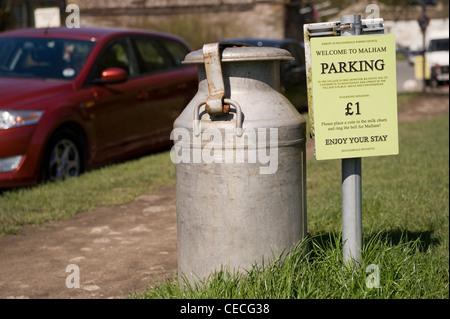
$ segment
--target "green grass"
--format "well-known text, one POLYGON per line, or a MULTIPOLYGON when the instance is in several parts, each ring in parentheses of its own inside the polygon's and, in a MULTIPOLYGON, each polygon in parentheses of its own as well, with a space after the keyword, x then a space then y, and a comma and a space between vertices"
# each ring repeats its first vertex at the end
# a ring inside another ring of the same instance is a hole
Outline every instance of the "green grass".
MULTIPOLYGON (((448 141, 448 114, 431 119, 408 123, 399 123, 400 154, 396 156, 362 158, 362 178, 363 226, 366 231, 374 231, 385 228, 395 228, 407 230, 412 232, 427 231, 436 226, 435 231, 440 231, 439 235, 443 235, 441 226, 448 225, 449 154, 448 141)), ((308 165, 308 203, 310 218, 309 226, 312 230, 317 229, 321 232, 331 230, 335 231, 340 219, 341 205, 340 201, 341 161, 321 161, 309 160, 308 165)))
POLYGON ((435 299, 449 298, 449 114, 430 119, 399 125, 400 155, 362 159, 363 215, 363 242, 362 263, 359 268, 343 268, 341 234, 341 161, 317 161, 311 158, 307 162, 308 229, 310 235, 291 253, 264 267, 255 265, 245 273, 232 274, 224 270, 214 273, 203 282, 193 286, 184 279, 182 286, 177 278, 149 286, 145 292, 132 294, 132 298, 318 298, 435 299), (370 288, 365 284, 372 274, 368 265, 375 265, 379 271, 380 288, 370 288))
MULTIPOLYGON (((413 122, 399 123, 400 155, 362 159, 363 243, 362 265, 357 269, 342 268, 341 218, 341 161, 317 161, 313 158, 307 160, 308 236, 292 253, 262 267, 256 265, 246 273, 232 274, 222 271, 212 275, 204 284, 192 286, 187 283, 181 288, 177 278, 151 285, 146 291, 130 295, 131 298, 365 298, 397 298, 401 299, 418 298, 449 298, 449 114, 413 122), (370 274, 365 272, 368 265, 377 265, 380 277, 380 288, 368 288, 365 283, 370 274)), ((170 160, 167 152, 154 155, 92 171, 80 177, 63 182, 3 193, 0 198, 0 234, 11 234, 20 232, 21 226, 27 224, 40 224, 50 220, 66 219, 79 212, 89 211, 98 206, 117 205, 132 201, 139 195, 157 191, 160 186, 175 184, 174 166, 170 160)), ((401 96, 402 101, 413 99, 415 95, 401 96)))
MULTIPOLYGON (((170 184, 175 185, 175 169, 166 152, 119 164, 107 166, 101 169, 94 170, 77 178, 57 183, 41 185, 31 188, 27 188, 0 193, 0 236, 7 234, 14 234, 20 232, 21 226, 29 224, 40 224, 51 220, 66 219, 80 212, 85 212, 100 206, 120 205, 133 200, 140 195, 157 191, 159 187, 170 184)), ((332 167, 337 162, 315 163, 309 160, 308 167, 308 191, 320 185, 329 183, 327 179, 334 178, 336 170, 332 167), (321 177, 322 167, 330 167, 332 173, 327 175, 323 184, 321 177), (314 178, 310 178, 312 170, 314 178)), ((414 98, 416 93, 398 94, 398 104, 400 108, 414 98)), ((328 191, 327 185, 323 185, 326 190, 325 195, 328 191)), ((418 135, 425 134, 419 130, 418 135)), ((317 205, 322 205, 320 200, 317 205)))
POLYGON ((170 160, 167 152, 165 152, 118 164, 108 166, 86 173, 79 177, 60 182, 41 185, 31 188, 27 188, 6 192, 0 195, 0 235, 20 233, 21 226, 28 224, 40 224, 48 221, 66 219, 78 213, 88 211, 101 206, 119 205, 132 201, 140 195, 157 192, 160 186, 175 185, 175 171, 174 166, 170 160))
POLYGON ((410 102, 420 94, 417 92, 405 92, 397 95, 397 101, 398 109, 402 108, 407 106, 409 102, 410 102))
POLYGON ((197 284, 190 284, 187 280, 183 280, 183 285, 176 279, 151 286, 144 292, 131 294, 129 298, 158 299, 175 299, 179 298, 196 299, 340 299, 396 299, 403 298, 413 299, 448 298, 448 268, 440 267, 428 251, 428 246, 419 239, 411 240, 403 238, 396 242, 380 233, 366 237, 362 255, 362 263, 359 268, 343 267, 342 257, 341 236, 332 234, 322 235, 308 238, 301 243, 290 253, 264 267, 255 265, 245 273, 233 274, 225 270, 217 271, 204 281, 197 284), (376 267, 379 275, 378 285, 371 281, 376 267))

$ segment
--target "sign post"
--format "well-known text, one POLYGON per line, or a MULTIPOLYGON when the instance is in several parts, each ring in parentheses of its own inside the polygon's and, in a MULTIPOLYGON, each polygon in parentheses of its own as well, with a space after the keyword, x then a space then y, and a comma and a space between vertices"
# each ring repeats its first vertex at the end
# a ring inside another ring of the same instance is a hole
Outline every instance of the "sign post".
POLYGON ((361 15, 347 15, 340 17, 342 21, 305 25, 305 43, 311 135, 315 140, 315 157, 319 160, 342 159, 342 220, 343 254, 344 262, 358 265, 361 259, 362 233, 361 157, 392 155, 398 154, 398 135, 395 44, 394 35, 385 35, 381 19, 371 19, 361 20, 361 15))
POLYGON ((426 14, 426 5, 425 1, 422 1, 422 14, 419 18, 418 21, 422 34, 422 66, 423 84, 422 91, 425 92, 426 90, 426 82, 427 84, 426 75, 426 49, 427 51, 426 44, 426 30, 429 24, 430 19, 429 18, 426 14))
MULTIPOLYGON (((342 222, 343 256, 344 262, 348 263, 353 261, 359 263, 361 259, 362 237, 362 210, 361 187, 361 157, 351 158, 342 159, 342 222)), ((341 17, 341 26, 350 26, 341 32, 341 36, 361 35, 361 15, 346 15, 341 17)), ((352 116, 356 112, 352 109, 353 103, 349 102, 346 107, 346 116, 352 116)), ((357 104, 356 115, 360 115, 359 104, 357 104)))
POLYGON ((422 7, 422 11, 421 15, 417 20, 422 33, 422 39, 423 43, 422 52, 422 74, 423 86, 422 88, 424 93, 426 90, 426 82, 427 84, 426 71, 427 67, 426 66, 426 30, 430 22, 430 18, 426 15, 426 5, 436 5, 438 0, 409 0, 408 3, 411 4, 420 4, 422 7))

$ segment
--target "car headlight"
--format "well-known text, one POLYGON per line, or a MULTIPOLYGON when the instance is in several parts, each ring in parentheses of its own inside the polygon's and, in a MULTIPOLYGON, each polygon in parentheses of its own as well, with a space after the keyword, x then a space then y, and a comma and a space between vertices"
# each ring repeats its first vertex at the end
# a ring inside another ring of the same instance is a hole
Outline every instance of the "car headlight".
POLYGON ((15 127, 30 125, 38 123, 43 113, 42 111, 29 110, 25 111, 12 111, 0 110, 0 130, 3 129, 3 130, 15 127))
POLYGON ((6 172, 10 172, 16 169, 19 165, 22 160, 23 156, 15 156, 13 157, 5 158, 1 158, 0 161, 0 173, 6 172))

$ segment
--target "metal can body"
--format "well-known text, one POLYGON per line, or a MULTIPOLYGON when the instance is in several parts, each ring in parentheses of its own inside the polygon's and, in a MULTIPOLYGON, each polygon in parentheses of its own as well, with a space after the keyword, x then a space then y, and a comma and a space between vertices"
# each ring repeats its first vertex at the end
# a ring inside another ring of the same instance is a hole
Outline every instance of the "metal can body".
MULTIPOLYGON (((225 101, 236 101, 237 107, 232 103, 228 115, 210 116, 201 105, 208 95, 208 82, 203 64, 199 63, 199 91, 174 124, 174 148, 176 167, 176 183, 178 238, 178 274, 191 280, 204 279, 213 271, 224 267, 233 272, 251 268, 256 263, 266 262, 287 251, 303 238, 306 233, 306 204, 305 121, 285 97, 279 93, 279 65, 281 58, 268 60, 258 59, 251 55, 248 59, 227 61, 227 50, 236 48, 227 48, 222 55, 222 72, 225 85, 225 101), (238 112, 242 112, 242 133, 238 132, 238 112), (197 107, 200 121, 197 128, 193 116, 197 107)), ((247 48, 239 48, 241 52, 247 48)), ((262 56, 268 57, 263 51, 262 56)))

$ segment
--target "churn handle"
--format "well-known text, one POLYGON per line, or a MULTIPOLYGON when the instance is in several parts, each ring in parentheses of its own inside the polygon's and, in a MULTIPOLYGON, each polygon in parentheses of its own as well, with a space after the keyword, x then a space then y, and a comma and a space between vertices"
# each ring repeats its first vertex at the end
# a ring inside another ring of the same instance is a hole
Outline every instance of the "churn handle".
MULTIPOLYGON (((236 125, 235 132, 236 136, 240 137, 243 135, 242 122, 242 110, 240 106, 236 101, 229 99, 225 98, 227 99, 224 99, 224 103, 231 105, 235 108, 236 112, 236 125)), ((193 127, 195 136, 199 136, 200 132, 199 123, 200 121, 199 116, 199 112, 200 108, 204 105, 206 105, 206 100, 202 100, 194 109, 194 123, 193 127)))

